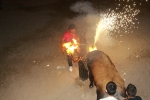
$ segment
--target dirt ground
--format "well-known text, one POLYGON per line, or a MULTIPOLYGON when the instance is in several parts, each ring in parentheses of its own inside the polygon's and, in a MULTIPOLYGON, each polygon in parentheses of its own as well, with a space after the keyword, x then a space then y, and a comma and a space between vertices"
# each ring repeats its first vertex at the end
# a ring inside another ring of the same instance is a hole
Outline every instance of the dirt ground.
MULTIPOLYGON (((73 72, 69 72, 65 54, 62 54, 60 47, 61 37, 64 31, 66 31, 69 24, 73 22, 76 24, 77 28, 78 35, 86 35, 87 44, 91 44, 95 34, 96 25, 98 22, 97 14, 87 16, 83 15, 81 16, 77 15, 71 16, 68 14, 73 14, 75 13, 64 11, 60 11, 67 9, 64 7, 60 9, 55 9, 55 4, 47 6, 25 7, 17 7, 12 9, 3 7, 3 10, 0 10, 0 51, 0 100, 70 100, 96 100, 96 96, 95 87, 92 89, 88 89, 89 81, 90 80, 82 81, 79 78, 78 64, 76 63, 73 64, 73 72)), ((98 49, 104 51, 112 60, 121 76, 125 81, 125 87, 130 83, 136 85, 138 91, 137 95, 141 96, 143 100, 149 100, 150 81, 150 39, 149 41, 150 33, 150 10, 143 10, 138 16, 140 24, 138 28, 134 29, 134 33, 126 34, 121 37, 114 38, 112 41, 108 41, 105 39, 99 39, 99 41, 96 45, 98 49)))

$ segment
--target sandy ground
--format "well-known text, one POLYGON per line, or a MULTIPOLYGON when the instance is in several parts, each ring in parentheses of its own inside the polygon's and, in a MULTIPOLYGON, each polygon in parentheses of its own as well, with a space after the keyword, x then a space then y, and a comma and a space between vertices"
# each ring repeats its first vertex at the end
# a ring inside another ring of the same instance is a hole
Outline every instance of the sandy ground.
MULTIPOLYGON (((69 72, 68 67, 66 60, 66 55, 62 54, 60 47, 60 42, 62 34, 66 30, 69 23, 73 21, 76 25, 79 34, 86 33, 87 41, 90 45, 90 40, 93 39, 94 34, 90 34, 96 29, 94 28, 98 21, 90 18, 97 18, 97 15, 84 16, 68 17, 65 15, 66 13, 51 9, 56 5, 52 6, 44 6, 29 8, 31 7, 26 7, 10 9, 4 9, 0 11, 0 38, 1 42, 0 49, 1 50, 0 57, 0 100, 70 100, 96 100, 95 86, 92 90, 88 88, 89 80, 83 82, 79 79, 78 64, 74 62, 73 72, 69 72)), ((139 20, 140 24, 138 29, 135 29, 133 33, 127 34, 122 37, 115 38, 114 40, 107 43, 105 39, 100 39, 97 45, 98 49, 103 51, 110 56, 117 69, 121 76, 125 81, 126 86, 130 83, 136 84, 138 91, 137 95, 139 95, 145 100, 149 100, 150 81, 150 39, 149 41, 150 33, 150 13, 148 10, 143 12, 139 16, 139 20)))

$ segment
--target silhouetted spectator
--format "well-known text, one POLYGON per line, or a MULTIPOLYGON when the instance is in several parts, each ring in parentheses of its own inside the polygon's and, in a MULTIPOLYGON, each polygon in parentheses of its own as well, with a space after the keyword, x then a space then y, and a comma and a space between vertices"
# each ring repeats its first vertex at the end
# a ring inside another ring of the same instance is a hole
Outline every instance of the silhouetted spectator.
POLYGON ((136 85, 130 84, 129 84, 126 89, 126 92, 128 100, 141 100, 143 99, 139 96, 136 96, 137 90, 135 86, 136 85))
POLYGON ((113 82, 111 81, 107 83, 106 87, 106 91, 108 95, 108 97, 100 99, 101 100, 117 100, 114 96, 115 92, 116 94, 117 85, 113 82))

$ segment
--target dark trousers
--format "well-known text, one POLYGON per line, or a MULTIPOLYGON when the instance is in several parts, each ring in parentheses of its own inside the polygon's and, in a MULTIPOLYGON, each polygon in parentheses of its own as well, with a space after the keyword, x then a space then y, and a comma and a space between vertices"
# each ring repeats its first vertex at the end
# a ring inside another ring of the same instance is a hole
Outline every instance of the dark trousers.
POLYGON ((68 65, 70 66, 74 65, 72 63, 72 60, 70 56, 68 54, 67 57, 68 65))

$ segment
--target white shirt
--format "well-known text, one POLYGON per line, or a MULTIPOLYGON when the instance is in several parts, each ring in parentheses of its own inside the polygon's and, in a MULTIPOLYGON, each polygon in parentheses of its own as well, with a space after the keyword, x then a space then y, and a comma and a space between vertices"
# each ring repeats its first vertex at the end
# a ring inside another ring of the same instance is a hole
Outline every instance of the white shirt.
POLYGON ((118 100, 116 98, 112 96, 108 96, 108 97, 100 99, 101 100, 118 100))

